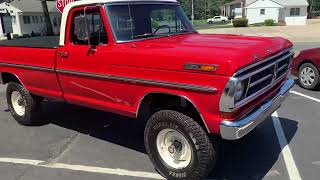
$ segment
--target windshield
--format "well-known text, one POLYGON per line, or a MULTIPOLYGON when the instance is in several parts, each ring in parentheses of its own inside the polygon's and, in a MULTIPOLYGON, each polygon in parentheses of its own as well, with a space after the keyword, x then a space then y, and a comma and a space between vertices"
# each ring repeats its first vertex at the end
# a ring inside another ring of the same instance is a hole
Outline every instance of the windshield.
POLYGON ((149 38, 159 37, 178 34, 195 32, 190 22, 184 13, 180 5, 176 4, 113 4, 115 5, 109 4, 111 5, 106 5, 106 9, 113 33, 115 38, 117 42, 121 42, 149 38))

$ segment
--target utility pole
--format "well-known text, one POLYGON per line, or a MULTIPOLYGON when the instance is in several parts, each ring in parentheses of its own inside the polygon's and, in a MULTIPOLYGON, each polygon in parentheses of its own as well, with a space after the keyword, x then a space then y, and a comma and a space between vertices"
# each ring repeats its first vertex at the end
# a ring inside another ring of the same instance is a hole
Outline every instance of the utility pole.
POLYGON ((194 0, 191 0, 191 10, 192 8, 191 19, 193 25, 194 22, 194 0))

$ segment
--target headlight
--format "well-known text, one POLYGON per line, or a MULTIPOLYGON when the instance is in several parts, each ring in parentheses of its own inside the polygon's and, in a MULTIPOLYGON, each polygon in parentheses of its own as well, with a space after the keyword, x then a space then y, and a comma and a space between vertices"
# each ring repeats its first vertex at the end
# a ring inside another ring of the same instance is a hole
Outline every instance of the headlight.
POLYGON ((244 86, 243 82, 239 81, 238 80, 235 90, 234 97, 236 102, 240 100, 241 100, 242 97, 244 92, 244 86))
POLYGON ((247 79, 243 80, 241 80, 235 77, 231 77, 228 82, 223 92, 219 103, 220 111, 225 112, 231 112, 233 108, 235 108, 237 103, 244 99, 248 83, 248 81, 247 79))

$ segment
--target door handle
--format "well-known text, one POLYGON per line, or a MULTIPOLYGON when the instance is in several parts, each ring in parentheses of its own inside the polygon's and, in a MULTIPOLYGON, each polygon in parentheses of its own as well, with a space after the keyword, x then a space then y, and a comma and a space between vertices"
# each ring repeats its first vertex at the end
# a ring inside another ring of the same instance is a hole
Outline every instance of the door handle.
POLYGON ((67 58, 69 55, 69 53, 67 52, 60 52, 60 57, 65 58, 67 58))

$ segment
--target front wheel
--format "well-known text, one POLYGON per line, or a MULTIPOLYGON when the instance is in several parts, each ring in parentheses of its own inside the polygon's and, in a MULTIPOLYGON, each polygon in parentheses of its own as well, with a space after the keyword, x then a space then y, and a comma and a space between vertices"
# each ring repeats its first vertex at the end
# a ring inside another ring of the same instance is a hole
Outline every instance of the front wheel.
POLYGON ((21 84, 13 82, 10 82, 7 87, 7 91, 6 94, 8 106, 10 111, 15 119, 19 124, 27 126, 34 125, 38 122, 38 120, 40 113, 40 104, 42 100, 41 98, 31 95, 21 84))
POLYGON ((208 175, 214 166, 216 161, 216 149, 217 143, 212 143, 206 133, 198 123, 189 117, 179 112, 167 110, 163 110, 156 113, 151 117, 147 124, 145 131, 145 144, 147 152, 151 160, 160 174, 169 179, 188 179, 193 180, 200 179, 208 175))

